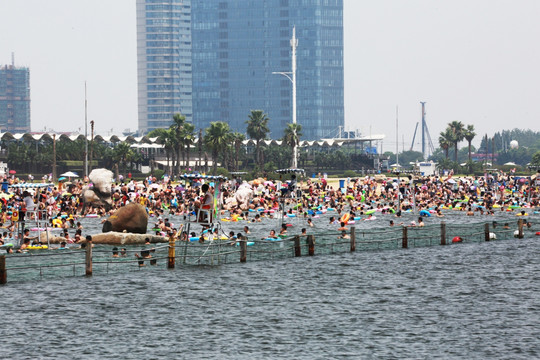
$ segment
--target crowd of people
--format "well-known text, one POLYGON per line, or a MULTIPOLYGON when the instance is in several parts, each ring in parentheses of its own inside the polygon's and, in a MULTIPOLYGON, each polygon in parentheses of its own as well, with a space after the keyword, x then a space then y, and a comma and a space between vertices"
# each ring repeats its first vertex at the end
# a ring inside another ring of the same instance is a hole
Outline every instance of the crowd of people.
POLYGON ((78 216, 105 217, 128 203, 138 203, 144 207, 149 215, 156 218, 156 228, 167 234, 171 232, 183 240, 192 234, 183 234, 162 218, 169 216, 186 216, 198 209, 204 209, 208 214, 214 212, 214 196, 222 221, 248 220, 252 222, 260 222, 269 217, 283 216, 306 218, 306 226, 311 228, 316 214, 333 211, 330 223, 335 225, 338 231, 346 230, 348 219, 372 220, 382 215, 392 215, 390 226, 401 223, 395 219, 408 210, 420 215, 418 221, 406 225, 423 226, 424 220, 422 214, 439 217, 445 216, 445 210, 457 210, 468 216, 491 216, 500 211, 513 212, 520 217, 532 214, 539 205, 539 186, 534 186, 535 179, 520 177, 502 173, 494 173, 473 177, 434 176, 424 177, 387 177, 379 175, 348 179, 342 188, 330 185, 326 178, 295 180, 282 182, 257 179, 248 183, 240 179, 224 181, 197 179, 190 181, 172 181, 167 178, 159 180, 151 176, 139 181, 133 179, 112 185, 112 208, 108 211, 102 206, 85 206, 83 215, 81 193, 85 184, 83 180, 30 190, 22 188, 6 190, 3 185, 1 196, 2 210, 0 217, 0 226, 4 229, 1 241, 13 237, 16 221, 23 222, 27 216, 41 216, 32 210, 40 210, 50 221, 49 226, 63 228, 66 244, 83 241, 82 229, 78 216), (249 197, 240 201, 235 192, 242 186, 249 188, 249 197))

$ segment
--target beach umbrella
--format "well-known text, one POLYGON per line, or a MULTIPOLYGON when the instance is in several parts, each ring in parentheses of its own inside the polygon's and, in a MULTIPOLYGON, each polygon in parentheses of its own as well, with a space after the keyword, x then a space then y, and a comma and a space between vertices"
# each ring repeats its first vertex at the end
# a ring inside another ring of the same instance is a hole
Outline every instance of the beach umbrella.
POLYGON ((66 177, 62 177, 58 178, 58 181, 61 181, 66 180, 66 177))
POLYGON ((9 174, 16 174, 16 171, 14 170, 9 170, 9 174))
POLYGON ((60 175, 62 177, 69 177, 67 178, 75 177, 79 177, 77 173, 70 171, 67 172, 60 175))

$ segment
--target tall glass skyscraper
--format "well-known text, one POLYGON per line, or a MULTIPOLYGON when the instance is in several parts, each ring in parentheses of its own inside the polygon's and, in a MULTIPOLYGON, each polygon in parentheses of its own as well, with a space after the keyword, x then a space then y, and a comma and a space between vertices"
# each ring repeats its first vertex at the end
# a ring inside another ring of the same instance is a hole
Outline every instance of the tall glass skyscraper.
POLYGON ((191 41, 191 0, 137 0, 136 6, 137 12, 137 47, 138 69, 138 101, 139 133, 144 134, 156 128, 167 128, 172 122, 173 113, 182 113, 189 122, 192 118, 191 41))
POLYGON ((193 121, 199 127, 207 127, 211 121, 227 121, 233 129, 244 132, 250 110, 260 109, 268 114, 272 138, 280 138, 287 123, 292 123, 292 87, 290 79, 272 72, 291 72, 291 44, 292 28, 296 25, 296 35, 298 39, 297 56, 297 122, 302 125, 303 139, 317 139, 334 136, 344 124, 343 23, 343 0, 206 0, 192 2, 192 21, 193 121))
POLYGON ((334 136, 344 123, 343 22, 343 0, 218 0, 164 1, 138 0, 139 66, 139 129, 144 132, 156 127, 165 127, 171 123, 172 114, 179 111, 191 119, 197 128, 205 128, 213 121, 225 121, 235 130, 245 132, 247 119, 251 110, 262 110, 269 115, 272 138, 281 138, 286 124, 292 122, 292 85, 290 79, 272 72, 290 72, 292 67, 290 41, 294 25, 298 39, 297 56, 297 122, 302 125, 303 139, 317 139, 334 136), (174 67, 190 51, 190 72, 183 78, 166 77, 168 67, 174 67), (190 31, 190 50, 185 42, 185 48, 163 42, 176 40, 176 33, 186 33, 190 31), (171 107, 159 97, 170 94, 171 98, 185 96, 184 101, 171 107), (167 93, 169 87, 189 85, 191 92, 167 93), (152 100, 163 110, 174 110, 167 115, 166 111, 153 114, 150 110, 152 100), (177 47, 179 59, 166 51, 177 47), (185 24, 189 11, 191 22, 181 27, 174 24, 185 24), (149 89, 157 83, 160 90, 149 89), (167 35, 164 40, 157 35, 167 35), (149 115, 160 116, 154 120, 149 115))
POLYGON ((8 131, 14 133, 23 133, 30 132, 31 128, 30 107, 30 76, 29 69, 25 67, 16 67, 13 65, 0 66, 0 131, 8 131))

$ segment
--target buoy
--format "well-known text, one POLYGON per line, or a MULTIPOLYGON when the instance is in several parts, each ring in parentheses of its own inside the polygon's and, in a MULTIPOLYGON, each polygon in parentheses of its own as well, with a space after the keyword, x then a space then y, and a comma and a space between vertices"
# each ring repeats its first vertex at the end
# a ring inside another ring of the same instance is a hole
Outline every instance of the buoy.
POLYGON ((540 231, 537 231, 535 234, 535 235, 540 236, 540 231))
MULTIPOLYGON (((251 242, 250 241, 246 242, 246 245, 248 246, 252 246, 256 243, 255 242, 251 242)), ((236 246, 240 246, 240 242, 238 242, 237 241, 236 246)), ((275 240, 280 240, 278 239, 272 239, 275 240)))
POLYGON ((430 212, 426 210, 421 210, 419 213, 419 215, 429 217, 431 216, 430 212))
POLYGON ((296 214, 287 214, 287 217, 292 217, 290 218, 295 217, 296 217, 296 214))
POLYGON ((32 246, 27 246, 27 249, 32 250, 37 250, 48 249, 48 246, 46 245, 30 245, 32 246))
POLYGON ((12 213, 11 220, 14 221, 18 221, 19 219, 19 212, 16 210, 15 209, 12 213))
POLYGON ((354 220, 350 220, 346 223, 349 225, 354 225, 355 223, 355 221, 354 220))
POLYGON ((492 232, 490 232, 489 235, 489 239, 494 240, 498 239, 497 238, 496 234, 492 232))
POLYGON ((287 227, 291 227, 294 225, 287 223, 286 225, 287 227))
POLYGON ((453 243, 458 243, 463 241, 463 239, 461 237, 457 236, 455 236, 452 240, 453 243))

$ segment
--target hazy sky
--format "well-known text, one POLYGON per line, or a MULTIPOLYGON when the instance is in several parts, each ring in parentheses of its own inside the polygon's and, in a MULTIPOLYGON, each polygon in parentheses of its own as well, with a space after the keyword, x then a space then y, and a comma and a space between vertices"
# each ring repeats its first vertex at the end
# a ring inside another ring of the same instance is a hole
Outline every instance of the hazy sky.
MULTIPOLYGON (((516 127, 540 130, 540 0, 374 0, 370 1, 344 0, 345 64, 345 123, 348 130, 359 129, 364 135, 386 133, 383 150, 396 151, 396 106, 399 107, 399 148, 410 148, 416 122, 421 120, 421 101, 425 101, 428 127, 436 148, 438 135, 450 121, 458 120, 475 126, 479 135, 516 127)), ((11 52, 15 52, 15 65, 31 67, 32 131, 53 130, 57 131, 84 130, 84 82, 87 81, 88 103, 88 120, 95 120, 97 133, 104 135, 137 128, 136 33, 135 0, 0 0, 0 64, 11 64, 11 52)), ((421 149, 417 139, 416 150, 421 149)))

